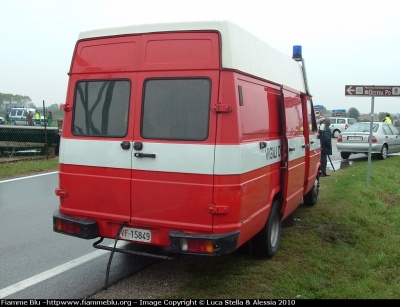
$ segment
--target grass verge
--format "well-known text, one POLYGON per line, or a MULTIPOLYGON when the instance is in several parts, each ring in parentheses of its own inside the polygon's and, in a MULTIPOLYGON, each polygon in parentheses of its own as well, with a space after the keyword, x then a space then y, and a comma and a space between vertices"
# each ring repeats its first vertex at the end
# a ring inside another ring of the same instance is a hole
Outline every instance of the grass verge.
POLYGON ((367 161, 357 161, 351 166, 321 179, 319 200, 315 207, 300 206, 293 214, 295 222, 293 227, 284 228, 279 251, 272 259, 258 259, 248 254, 236 252, 229 255, 213 258, 194 257, 184 269, 191 274, 191 280, 178 292, 164 298, 210 298, 221 299, 235 298, 240 299, 253 298, 348 299, 400 299, 400 156, 394 156, 382 161, 373 159, 371 165, 371 172, 369 186, 367 186, 367 161))
POLYGON ((6 179, 25 176, 50 171, 58 171, 59 165, 58 161, 58 157, 54 158, 32 159, 21 161, 13 161, 5 163, 0 163, 0 179, 6 179))

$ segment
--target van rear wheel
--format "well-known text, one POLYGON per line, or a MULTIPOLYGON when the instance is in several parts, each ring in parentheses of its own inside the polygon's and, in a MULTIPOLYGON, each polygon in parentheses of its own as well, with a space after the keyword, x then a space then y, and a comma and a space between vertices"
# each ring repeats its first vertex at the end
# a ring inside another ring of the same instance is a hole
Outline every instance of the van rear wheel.
POLYGON ((253 255, 266 258, 271 258, 277 253, 281 237, 282 225, 280 211, 280 204, 278 200, 274 200, 272 205, 271 210, 265 225, 261 231, 252 238, 253 255))
POLYGON ((304 205, 309 206, 313 206, 317 203, 319 192, 319 182, 317 178, 316 178, 314 182, 313 186, 310 191, 303 196, 303 201, 304 205))

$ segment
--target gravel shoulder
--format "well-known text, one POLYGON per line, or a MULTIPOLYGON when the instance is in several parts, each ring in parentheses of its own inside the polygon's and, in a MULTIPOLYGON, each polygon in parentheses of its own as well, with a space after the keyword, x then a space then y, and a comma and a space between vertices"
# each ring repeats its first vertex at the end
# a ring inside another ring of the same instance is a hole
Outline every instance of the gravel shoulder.
POLYGON ((191 263, 190 257, 184 255, 175 260, 163 260, 140 271, 108 287, 108 290, 104 289, 86 298, 87 299, 156 299, 175 292, 179 290, 186 282, 190 281, 190 273, 184 269, 191 263))

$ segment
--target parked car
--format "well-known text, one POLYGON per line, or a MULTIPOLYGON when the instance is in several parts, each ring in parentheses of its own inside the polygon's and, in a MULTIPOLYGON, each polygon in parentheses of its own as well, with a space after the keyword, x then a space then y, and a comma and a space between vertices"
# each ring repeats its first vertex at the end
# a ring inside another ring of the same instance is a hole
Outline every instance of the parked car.
POLYGON ((329 118, 331 121, 330 129, 333 137, 338 138, 339 134, 347 129, 352 125, 355 123, 357 123, 357 120, 353 118, 343 117, 329 117, 329 118))
MULTIPOLYGON (((336 146, 340 154, 343 159, 348 159, 351 154, 363 153, 368 154, 369 150, 370 122, 357 122, 352 125, 346 130, 339 135, 336 146)), ((394 125, 381 122, 374 122, 372 129, 372 144, 371 153, 381 159, 385 159, 388 153, 400 152, 400 132, 394 125)))

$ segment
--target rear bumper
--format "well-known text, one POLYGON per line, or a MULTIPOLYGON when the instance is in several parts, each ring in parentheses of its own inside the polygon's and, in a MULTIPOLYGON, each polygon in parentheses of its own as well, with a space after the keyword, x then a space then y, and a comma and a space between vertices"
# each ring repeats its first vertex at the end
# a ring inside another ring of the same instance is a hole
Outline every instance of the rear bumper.
MULTIPOLYGON (((174 230, 169 232, 169 242, 170 244, 169 249, 171 253, 182 254, 199 254, 209 256, 218 256, 232 252, 237 249, 240 230, 233 231, 233 232, 218 234, 198 234, 188 233, 174 230), (181 240, 186 240, 191 239, 202 241, 207 240, 211 240, 214 247, 212 253, 196 253, 183 251, 181 247, 181 240)), ((94 239, 100 237, 99 228, 97 221, 87 219, 77 218, 62 214, 57 209, 53 214, 53 231, 60 233, 85 239, 94 239)), ((145 243, 143 244, 154 245, 150 243, 145 243)), ((94 245, 94 247, 99 248, 98 246, 94 245)), ((132 243, 136 243, 133 240, 132 243)))
POLYGON ((181 239, 211 240, 214 246, 214 250, 212 254, 203 254, 205 255, 214 256, 218 256, 232 252, 237 248, 240 231, 238 230, 233 232, 220 234, 190 234, 177 231, 172 231, 169 233, 170 239, 170 248, 173 253, 194 254, 190 252, 185 252, 181 250, 181 239))
MULTIPOLYGON (((353 153, 368 153, 369 151, 369 143, 359 144, 355 144, 337 143, 337 147, 338 151, 348 152, 353 153)), ((380 153, 382 146, 381 144, 372 143, 371 152, 374 153, 380 153)))

